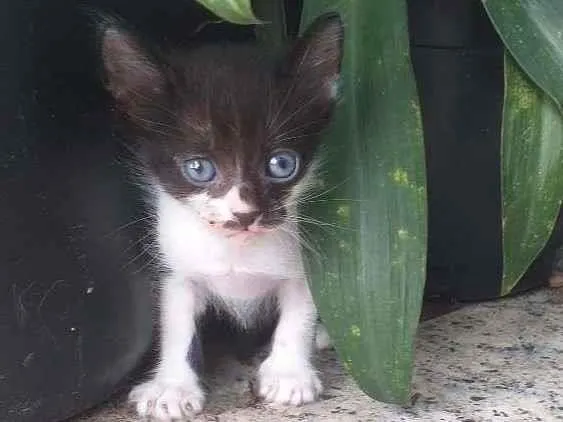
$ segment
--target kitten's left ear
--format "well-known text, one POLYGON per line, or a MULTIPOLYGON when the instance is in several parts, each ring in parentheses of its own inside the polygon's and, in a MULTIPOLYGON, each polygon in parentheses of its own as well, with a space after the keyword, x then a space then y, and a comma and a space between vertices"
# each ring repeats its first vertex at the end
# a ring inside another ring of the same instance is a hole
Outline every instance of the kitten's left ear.
POLYGON ((320 83, 320 89, 324 90, 327 99, 334 99, 337 94, 337 87, 340 73, 343 51, 344 30, 342 21, 338 13, 331 12, 322 15, 315 19, 302 36, 298 39, 290 52, 288 60, 289 70, 294 77, 303 78, 309 81, 320 83))
POLYGON ((129 111, 140 101, 145 101, 158 94, 164 89, 165 80, 163 72, 150 52, 142 46, 138 38, 129 31, 125 29, 115 20, 106 20, 100 28, 101 53, 106 77, 106 86, 118 103, 129 111))

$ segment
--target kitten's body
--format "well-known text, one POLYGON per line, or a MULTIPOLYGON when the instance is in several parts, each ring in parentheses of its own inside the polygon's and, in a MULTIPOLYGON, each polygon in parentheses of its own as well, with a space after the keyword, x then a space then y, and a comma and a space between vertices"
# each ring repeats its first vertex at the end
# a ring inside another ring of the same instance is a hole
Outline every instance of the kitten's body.
POLYGON ((157 57, 146 52, 135 38, 112 21, 103 29, 102 50, 108 86, 121 112, 127 138, 134 144, 146 179, 150 185, 157 216, 157 234, 162 262, 168 274, 161 281, 161 358, 153 379, 135 388, 130 395, 140 415, 166 421, 186 418, 202 409, 205 396, 188 358, 199 318, 210 305, 226 311, 245 328, 279 313, 270 355, 259 368, 259 395, 269 402, 297 405, 315 400, 321 391, 320 381, 310 361, 317 315, 308 286, 298 238, 297 201, 311 184, 320 132, 329 123, 340 66, 342 26, 338 16, 328 15, 317 20, 281 61, 274 61, 254 47, 205 47, 189 52, 175 52, 157 57))

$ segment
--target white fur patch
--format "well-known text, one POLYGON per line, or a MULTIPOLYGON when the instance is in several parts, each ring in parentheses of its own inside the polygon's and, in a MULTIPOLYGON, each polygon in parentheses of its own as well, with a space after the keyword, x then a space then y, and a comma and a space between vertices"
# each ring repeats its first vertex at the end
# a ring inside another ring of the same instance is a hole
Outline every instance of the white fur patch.
POLYGON ((257 210, 254 206, 242 200, 240 194, 240 188, 234 185, 223 197, 215 198, 205 193, 198 194, 191 197, 187 200, 188 204, 198 213, 201 218, 219 224, 235 219, 234 213, 247 213, 257 210))
POLYGON ((224 198, 229 208, 232 213, 246 213, 251 212, 256 210, 256 207, 246 202, 241 198, 240 193, 240 188, 237 186, 233 186, 227 193, 224 198))

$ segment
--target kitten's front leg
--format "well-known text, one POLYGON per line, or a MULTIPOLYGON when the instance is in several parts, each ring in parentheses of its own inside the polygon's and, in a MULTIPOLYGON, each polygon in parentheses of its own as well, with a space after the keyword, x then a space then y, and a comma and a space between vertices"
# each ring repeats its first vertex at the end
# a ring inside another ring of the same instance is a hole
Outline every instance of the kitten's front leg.
POLYGON ((138 414, 143 417, 148 417, 158 421, 185 420, 194 414, 201 411, 204 403, 204 393, 199 384, 198 376, 190 364, 188 358, 191 342, 196 340, 196 317, 203 309, 202 305, 197 303, 193 285, 183 277, 177 276, 171 276, 164 280, 161 292, 161 351, 160 362, 152 379, 135 387, 131 392, 129 398, 136 406, 138 414))
POLYGON ((316 310, 306 280, 289 280, 280 289, 278 295, 280 318, 273 337, 272 349, 269 356, 262 364, 259 370, 259 394, 267 401, 279 404, 299 405, 316 400, 322 390, 321 383, 311 361, 316 322, 316 310))

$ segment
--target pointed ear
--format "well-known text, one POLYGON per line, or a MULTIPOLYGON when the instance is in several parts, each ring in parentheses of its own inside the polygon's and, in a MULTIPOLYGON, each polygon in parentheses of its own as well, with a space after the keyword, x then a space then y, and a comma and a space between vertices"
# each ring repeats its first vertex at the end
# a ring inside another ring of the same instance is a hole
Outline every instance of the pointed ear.
POLYGON ((142 47, 137 38, 114 22, 108 22, 100 28, 101 38, 101 53, 105 74, 107 88, 119 104, 130 107, 140 100, 150 98, 161 93, 164 87, 165 80, 163 72, 152 56, 142 47))
POLYGON ((337 95, 343 51, 344 28, 340 16, 336 13, 327 13, 315 19, 305 32, 296 42, 289 54, 288 60, 289 70, 295 77, 308 79, 310 81, 316 81, 320 83, 320 89, 325 91, 327 99, 334 99, 337 95))

